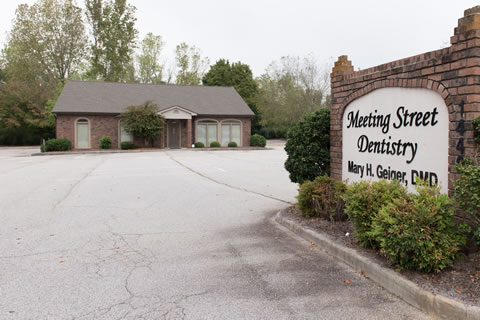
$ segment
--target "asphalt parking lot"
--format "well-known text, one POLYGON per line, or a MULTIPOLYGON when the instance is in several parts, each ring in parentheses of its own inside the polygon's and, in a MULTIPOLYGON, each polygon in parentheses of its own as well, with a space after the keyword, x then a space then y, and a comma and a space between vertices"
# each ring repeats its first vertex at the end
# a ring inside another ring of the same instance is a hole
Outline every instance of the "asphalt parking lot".
POLYGON ((286 157, 281 144, 274 144, 272 150, 258 151, 164 151, 144 153, 100 154, 29 157, 38 149, 20 148, 0 148, 0 319, 391 319, 428 319, 425 315, 406 304, 376 285, 270 221, 276 212, 294 202, 298 186, 289 182, 283 163, 286 157))

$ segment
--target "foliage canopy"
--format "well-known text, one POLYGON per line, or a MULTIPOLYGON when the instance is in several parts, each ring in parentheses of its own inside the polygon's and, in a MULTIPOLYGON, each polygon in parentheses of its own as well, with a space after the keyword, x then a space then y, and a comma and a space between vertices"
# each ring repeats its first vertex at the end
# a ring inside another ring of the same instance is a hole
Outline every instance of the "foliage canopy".
POLYGON ((163 131, 165 124, 164 118, 158 114, 160 108, 150 100, 141 105, 127 107, 127 111, 120 115, 121 118, 126 130, 133 135, 139 137, 143 138, 153 146, 153 139, 159 136, 163 131))
POLYGON ((91 51, 89 77, 96 79, 115 82, 133 80, 133 51, 135 47, 136 39, 138 32, 135 26, 136 19, 134 15, 136 10, 134 6, 127 3, 127 0, 86 0, 87 17, 92 31, 93 41, 91 47, 91 51))
POLYGON ((252 132, 257 132, 260 128, 260 122, 261 116, 258 111, 257 107, 258 87, 257 81, 253 78, 253 74, 249 66, 240 62, 230 64, 229 60, 221 59, 211 66, 208 72, 203 76, 202 81, 203 85, 210 86, 225 86, 234 87, 235 89, 255 114, 252 120, 252 132))

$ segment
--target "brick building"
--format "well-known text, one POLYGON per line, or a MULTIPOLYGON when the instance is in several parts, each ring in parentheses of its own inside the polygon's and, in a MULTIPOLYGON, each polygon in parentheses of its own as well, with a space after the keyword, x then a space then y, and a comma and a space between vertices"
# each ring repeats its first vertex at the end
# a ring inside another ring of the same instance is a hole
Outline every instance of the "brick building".
POLYGON ((57 138, 66 138, 73 142, 74 149, 98 149, 100 137, 108 136, 112 139, 112 148, 119 148, 121 142, 128 141, 134 142, 138 146, 144 146, 143 139, 131 136, 123 127, 119 116, 129 106, 142 104, 147 101, 152 101, 160 107, 160 113, 166 120, 165 130, 154 142, 154 147, 163 148, 190 148, 194 142, 202 142, 207 146, 214 141, 220 142, 222 146, 226 146, 229 142, 234 141, 240 146, 249 146, 250 142, 251 120, 254 114, 233 87, 182 86, 76 81, 69 80, 66 84, 53 110, 56 117, 56 132, 57 138))

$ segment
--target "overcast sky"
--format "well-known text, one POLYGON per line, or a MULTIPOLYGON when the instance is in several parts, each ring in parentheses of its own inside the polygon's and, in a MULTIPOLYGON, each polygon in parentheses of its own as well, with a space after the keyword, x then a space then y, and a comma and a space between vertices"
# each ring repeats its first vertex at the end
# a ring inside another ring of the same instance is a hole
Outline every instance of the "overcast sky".
MULTIPOLYGON (((256 76, 262 74, 268 64, 286 55, 303 56, 309 54, 316 56, 321 63, 335 60, 341 55, 347 54, 355 67, 363 69, 394 60, 438 49, 447 46, 457 24, 457 20, 463 16, 464 10, 480 4, 479 0, 405 0, 401 1, 375 0, 344 0, 340 1, 304 0, 245 0, 237 1, 215 0, 130 0, 129 2, 137 7, 137 25, 141 39, 148 31, 162 36, 166 44, 164 55, 172 59, 175 46, 182 42, 197 46, 212 63, 221 57, 249 64, 256 76)), ((21 3, 33 3, 33 0, 6 0, 1 3, 0 20, 0 40, 4 45, 6 33, 9 31, 16 7, 21 3)), ((83 5, 83 0, 77 0, 77 3, 83 5)))

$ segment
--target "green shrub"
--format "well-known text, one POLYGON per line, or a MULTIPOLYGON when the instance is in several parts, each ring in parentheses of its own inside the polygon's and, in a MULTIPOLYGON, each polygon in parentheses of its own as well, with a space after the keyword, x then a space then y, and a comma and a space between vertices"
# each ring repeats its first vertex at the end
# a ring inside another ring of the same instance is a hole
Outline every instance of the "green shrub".
POLYGON ((108 136, 103 136, 99 141, 99 148, 102 149, 110 149, 112 147, 112 143, 110 137, 108 136))
POLYGON ((330 170, 330 155, 329 151, 330 145, 330 111, 327 109, 321 109, 307 115, 287 132, 287 141, 285 147, 288 157, 285 163, 285 169, 289 172, 290 180, 297 183, 302 183, 307 180, 313 180, 316 176, 328 175, 330 170))
POLYGON ((311 217, 315 216, 315 212, 313 200, 313 192, 315 187, 312 181, 308 180, 301 184, 299 188, 299 193, 297 197, 297 207, 305 217, 311 217))
POLYGON ((466 160, 456 165, 456 169, 460 176, 455 182, 455 198, 457 206, 469 215, 475 227, 480 226, 480 165, 474 163, 470 160, 466 160))
POLYGON ((265 147, 267 142, 265 137, 262 136, 258 134, 255 134, 251 136, 250 141, 250 145, 252 146, 261 147, 265 147))
POLYGON ((297 196, 298 202, 297 207, 305 217, 321 217, 333 221, 339 221, 346 220, 347 216, 344 212, 344 203, 342 196, 346 189, 346 185, 342 181, 337 181, 327 176, 319 176, 313 181, 306 181, 300 186, 299 195, 297 196))
POLYGON ((480 144, 480 116, 472 120, 472 124, 474 133, 474 140, 476 143, 480 144))
POLYGON ((233 141, 232 141, 228 143, 228 147, 233 148, 237 147, 237 143, 233 141))
POLYGON ((479 226, 475 232, 474 231, 473 239, 476 246, 480 248, 480 228, 479 226))
POLYGON ((378 213, 383 207, 396 199, 407 197, 407 190, 397 181, 388 182, 385 180, 381 180, 377 182, 363 181, 354 183, 348 186, 343 198, 345 202, 345 211, 354 226, 354 233, 361 246, 366 247, 378 248, 379 244, 375 237, 371 235, 372 228, 372 224, 378 213))
POLYGON ((128 106, 125 112, 119 115, 126 130, 134 136, 137 137, 144 138, 146 147, 149 143, 153 147, 155 138, 161 135, 165 126, 165 119, 159 113, 160 107, 151 101, 147 101, 140 105, 136 105, 128 106))
POLYGON ((195 142, 195 148, 204 148, 204 143, 200 142, 195 142))
POLYGON ((454 223, 453 218, 454 214, 453 201, 449 199, 448 195, 440 194, 438 187, 429 187, 424 184, 420 184, 416 187, 418 194, 410 194, 396 199, 383 207, 373 221, 373 230, 370 234, 376 238, 380 245, 381 249, 398 268, 416 270, 423 272, 438 272, 453 263, 462 248, 466 243, 466 233, 469 228, 465 225, 458 225, 454 223))
POLYGON ((121 142, 120 147, 123 150, 128 150, 135 149, 135 147, 134 143, 129 141, 124 141, 126 142, 121 142))
POLYGON ((474 237, 475 246, 480 247, 480 165, 475 163, 470 160, 466 160, 456 165, 456 169, 460 176, 455 182, 454 191, 455 189, 455 199, 457 207, 463 211, 468 216, 469 224, 473 227, 474 233, 473 237, 474 237))
POLYGON ((221 147, 221 145, 218 141, 214 141, 210 143, 210 147, 213 148, 217 148, 221 147))
POLYGON ((65 138, 61 138, 63 139, 51 139, 46 141, 45 144, 45 152, 56 151, 65 151, 70 150, 72 149, 72 145, 71 141, 65 138))

